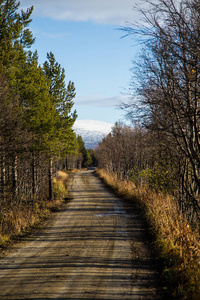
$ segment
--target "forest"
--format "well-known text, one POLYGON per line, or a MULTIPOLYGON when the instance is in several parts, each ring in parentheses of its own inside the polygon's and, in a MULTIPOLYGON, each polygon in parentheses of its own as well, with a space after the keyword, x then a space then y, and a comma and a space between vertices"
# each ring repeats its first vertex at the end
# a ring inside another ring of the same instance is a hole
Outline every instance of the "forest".
POLYGON ((10 240, 10 237, 19 233, 36 222, 46 210, 46 206, 51 202, 65 196, 65 189, 59 185, 55 178, 60 170, 86 167, 92 160, 92 150, 87 150, 81 137, 76 135, 73 129, 73 125, 77 117, 77 112, 73 109, 75 94, 76 96, 74 81, 65 82, 65 71, 57 61, 52 51, 47 52, 46 60, 41 66, 38 62, 38 52, 31 52, 31 47, 34 43, 35 39, 30 29, 31 17, 33 6, 25 11, 20 11, 20 1, 6 0, 0 3, 0 200, 0 245, 3 245, 10 240))

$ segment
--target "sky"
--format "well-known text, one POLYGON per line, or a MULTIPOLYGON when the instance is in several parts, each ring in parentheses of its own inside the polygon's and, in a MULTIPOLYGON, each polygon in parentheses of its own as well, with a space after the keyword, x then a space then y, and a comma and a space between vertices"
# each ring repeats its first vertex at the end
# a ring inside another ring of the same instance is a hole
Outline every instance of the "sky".
POLYGON ((39 56, 39 63, 43 64, 46 59, 47 53, 53 52, 57 61, 65 69, 66 81, 66 85, 70 80, 74 82, 76 90, 76 96, 73 109, 77 110, 79 120, 86 119, 107 122, 112 124, 124 118, 124 113, 118 107, 119 104, 127 101, 127 90, 130 88, 132 61, 138 52, 138 46, 131 37, 123 38, 124 34, 119 28, 134 22, 139 18, 138 13, 133 10, 133 6, 140 0, 45 0, 21 0, 21 9, 25 9, 34 6, 30 28, 36 40, 32 48, 32 52, 37 49, 39 56))

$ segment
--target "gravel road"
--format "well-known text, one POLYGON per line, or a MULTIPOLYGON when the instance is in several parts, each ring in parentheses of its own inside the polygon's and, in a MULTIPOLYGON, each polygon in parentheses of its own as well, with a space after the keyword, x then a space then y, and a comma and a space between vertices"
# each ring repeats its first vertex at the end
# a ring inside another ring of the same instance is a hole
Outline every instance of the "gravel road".
POLYGON ((138 215, 131 211, 127 212, 127 206, 105 189, 100 180, 93 175, 91 171, 75 172, 72 185, 73 199, 59 212, 41 229, 32 236, 13 247, 12 251, 5 256, 0 258, 0 299, 43 299, 105 299, 109 300, 120 299, 160 299, 157 293, 158 282, 154 262, 151 257, 148 245, 145 241, 146 237, 144 227, 138 215))

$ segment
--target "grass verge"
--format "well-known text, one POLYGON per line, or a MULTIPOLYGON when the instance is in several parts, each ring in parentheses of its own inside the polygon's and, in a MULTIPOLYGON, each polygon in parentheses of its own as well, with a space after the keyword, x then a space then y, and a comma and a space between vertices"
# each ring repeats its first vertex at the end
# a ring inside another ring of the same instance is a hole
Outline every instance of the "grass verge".
POLYGON ((169 299, 183 299, 200 300, 200 236, 198 230, 192 230, 190 226, 182 214, 180 213, 176 199, 170 196, 157 193, 144 186, 136 186, 133 182, 117 180, 116 176, 106 172, 105 170, 96 170, 96 175, 102 179, 106 185, 112 189, 117 195, 128 201, 132 201, 137 206, 146 222, 149 229, 154 239, 154 245, 156 253, 162 264, 162 274, 163 288, 165 295, 172 297, 169 299))
POLYGON ((22 236, 26 235, 42 222, 51 216, 52 212, 58 211, 63 205, 70 197, 67 186, 68 188, 69 175, 65 172, 58 171, 57 175, 53 180, 53 189, 54 199, 53 201, 43 200, 35 202, 28 201, 20 205, 5 206, 1 208, 0 215, 0 249, 5 249, 13 240, 18 239, 22 236))

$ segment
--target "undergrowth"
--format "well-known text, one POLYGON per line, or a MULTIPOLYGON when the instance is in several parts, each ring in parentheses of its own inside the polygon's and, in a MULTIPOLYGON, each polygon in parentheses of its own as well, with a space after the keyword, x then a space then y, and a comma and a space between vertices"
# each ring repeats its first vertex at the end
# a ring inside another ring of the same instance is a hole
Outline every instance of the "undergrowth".
POLYGON ((33 227, 37 226, 41 221, 46 219, 51 216, 51 212, 58 211, 68 196, 67 182, 68 178, 68 174, 64 172, 59 171, 56 176, 53 180, 53 191, 54 199, 53 201, 43 200, 35 202, 36 201, 29 201, 25 202, 20 205, 14 204, 10 205, 2 206, 0 212, 0 248, 4 249, 11 241, 12 239, 20 236, 25 234, 30 231, 33 227))
POLYGON ((154 239, 154 246, 158 257, 162 263, 162 271, 163 289, 167 295, 174 299, 183 299, 200 300, 200 236, 198 230, 192 230, 189 224, 181 213, 180 213, 176 199, 171 196, 155 192, 142 185, 138 187, 132 181, 123 181, 117 180, 117 177, 103 170, 96 170, 96 174, 119 196, 134 203, 140 210, 154 239))

